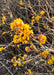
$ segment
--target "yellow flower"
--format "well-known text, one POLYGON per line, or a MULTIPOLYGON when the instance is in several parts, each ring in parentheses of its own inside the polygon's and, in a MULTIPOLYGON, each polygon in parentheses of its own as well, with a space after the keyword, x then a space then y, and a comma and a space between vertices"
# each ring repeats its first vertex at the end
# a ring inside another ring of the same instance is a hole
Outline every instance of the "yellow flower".
POLYGON ((43 51, 43 54, 49 54, 49 52, 47 51, 43 51))
POLYGON ((15 26, 15 23, 13 22, 14 23, 10 23, 10 27, 12 31, 15 26))
POLYGON ((30 69, 28 69, 29 73, 31 74, 32 73, 30 69))
POLYGON ((25 50, 26 52, 30 52, 30 48, 27 46, 26 45, 25 50))
POLYGON ((54 23, 54 15, 51 19, 54 23))
POLYGON ((24 57, 21 58, 24 60, 24 57))
POLYGON ((24 60, 23 64, 27 63, 25 62, 24 60))
POLYGON ((32 45, 30 45, 30 48, 32 48, 32 45))
POLYGON ((40 14, 43 15, 44 15, 45 11, 41 11, 40 14))
POLYGON ((45 24, 43 27, 44 28, 46 28, 45 24))
POLYGON ((24 24, 22 20, 20 18, 16 18, 18 19, 14 20, 14 22, 10 23, 11 30, 15 30, 16 31, 16 35, 14 35, 13 42, 16 43, 22 42, 24 44, 25 42, 25 44, 29 42, 30 38, 30 34, 31 36, 33 34, 33 30, 31 28, 28 24, 24 24), (20 35, 17 35, 18 34, 20 35))
POLYGON ((48 64, 50 65, 54 64, 53 63, 52 59, 48 59, 48 64))
POLYGON ((13 32, 14 29, 15 31, 18 26, 22 26, 24 24, 22 20, 20 18, 16 18, 18 19, 14 20, 14 22, 10 23, 10 27, 13 32))
POLYGON ((32 16, 32 20, 33 19, 36 17, 32 16))
POLYGON ((47 37, 44 35, 39 35, 39 41, 41 44, 45 44, 47 37))
POLYGON ((36 20, 38 21, 41 17, 42 16, 36 16, 35 19, 36 20))
POLYGON ((29 42, 25 40, 24 42, 25 44, 29 42))
POLYGON ((20 61, 20 58, 17 59, 20 61))
POLYGON ((33 22, 31 22, 31 25, 33 25, 33 22))
POLYGON ((19 45, 16 46, 19 47, 19 45))
POLYGON ((48 28, 49 28, 48 24, 47 27, 48 28))
POLYGON ((2 18, 2 23, 5 24, 5 21, 6 17, 4 15, 2 18))
POLYGON ((16 59, 16 56, 12 57, 15 59, 16 59))
POLYGON ((25 55, 24 53, 24 57, 27 57, 26 53, 25 55))
POLYGON ((19 60, 18 65, 19 66, 21 66, 21 62, 19 60))
POLYGON ((54 57, 52 55, 51 58, 54 63, 54 57))
POLYGON ((16 67, 17 65, 18 64, 14 63, 13 66, 16 67))
POLYGON ((3 49, 3 48, 2 46, 0 49, 0 53, 3 49))
POLYGON ((13 62, 13 59, 11 59, 11 62, 13 62))
POLYGON ((12 37, 14 35, 11 34, 10 36, 12 37))
POLYGON ((2 35, 3 35, 7 32, 3 32, 2 35))
POLYGON ((7 17, 3 16, 2 19, 5 19, 7 17))
POLYGON ((50 19, 54 19, 54 15, 53 17, 50 19))
POLYGON ((29 74, 27 73, 29 72, 25 72, 25 75, 29 74))
POLYGON ((43 51, 42 53, 42 57, 46 59, 48 54, 50 53, 47 51, 43 51))
POLYGON ((14 43, 18 43, 19 42, 18 39, 18 35, 14 35, 13 41, 14 43))
POLYGON ((29 37, 27 37, 27 40, 29 40, 29 37))
POLYGON ((52 72, 54 72, 54 68, 53 67, 52 72))
POLYGON ((47 57, 47 55, 46 54, 42 54, 42 57, 46 59, 47 57))
POLYGON ((5 24, 4 20, 2 20, 2 23, 5 24))

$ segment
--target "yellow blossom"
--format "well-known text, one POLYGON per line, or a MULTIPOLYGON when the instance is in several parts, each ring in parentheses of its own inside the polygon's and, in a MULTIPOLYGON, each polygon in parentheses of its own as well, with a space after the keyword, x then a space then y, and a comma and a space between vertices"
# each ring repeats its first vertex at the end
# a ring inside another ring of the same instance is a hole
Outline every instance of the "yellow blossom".
POLYGON ((2 23, 5 24, 5 21, 6 17, 4 15, 2 18, 2 23))
POLYGON ((3 49, 3 48, 2 46, 0 49, 0 53, 3 49))
POLYGON ((26 45, 25 50, 26 52, 30 52, 30 48, 27 46, 26 45))
POLYGON ((51 19, 54 23, 54 15, 51 19))
POLYGON ((16 59, 16 56, 12 57, 15 59, 16 59))
POLYGON ((49 52, 47 51, 43 51, 43 54, 49 54, 49 52))
POLYGON ((40 14, 43 15, 44 15, 45 11, 41 11, 40 14))
POLYGON ((14 35, 13 42, 15 43, 19 43, 18 39, 18 35, 14 35))
POLYGON ((16 67, 17 65, 18 64, 14 63, 13 66, 16 67))
POLYGON ((26 58, 22 57, 23 60, 26 58))
POLYGON ((16 46, 19 47, 19 45, 16 46))
POLYGON ((18 19, 14 20, 14 22, 10 23, 11 30, 15 30, 17 34, 15 34, 13 38, 13 42, 16 43, 22 42, 24 44, 25 42, 25 44, 29 42, 30 38, 30 34, 31 36, 33 34, 33 30, 31 28, 28 24, 24 24, 22 20, 20 18, 16 18, 18 19), (18 36, 18 34, 19 34, 19 35, 18 36))
POLYGON ((48 28, 49 28, 48 24, 47 27, 48 28))
POLYGON ((54 64, 53 63, 52 59, 48 59, 48 64, 50 65, 54 64))
POLYGON ((24 60, 23 64, 27 63, 25 62, 24 60))
POLYGON ((32 16, 32 20, 33 19, 36 17, 32 16))
POLYGON ((33 22, 31 22, 31 25, 33 25, 33 22))
POLYGON ((13 59, 11 59, 11 62, 13 62, 13 59))
POLYGON ((25 72, 25 75, 29 74, 27 73, 29 72, 25 72))
POLYGON ((17 59, 20 61, 20 58, 17 59))
POLYGON ((7 32, 3 32, 2 35, 3 35, 7 32))
POLYGON ((28 69, 29 73, 31 74, 32 73, 30 69, 28 69))
POLYGON ((46 28, 45 24, 43 27, 44 28, 46 28))
POLYGON ((14 35, 11 34, 10 36, 12 37, 14 35))
POLYGON ((24 57, 27 57, 26 53, 25 55, 24 53, 24 57))
POLYGON ((47 51, 43 51, 42 53, 42 57, 46 59, 48 54, 50 53, 47 51))
POLYGON ((54 68, 53 67, 52 72, 54 72, 54 68))
POLYGON ((46 54, 42 54, 42 57, 46 59, 47 57, 47 55, 46 54))
POLYGON ((30 45, 30 48, 32 48, 32 45, 30 45))
POLYGON ((18 65, 19 66, 21 66, 21 62, 19 60, 18 65))
POLYGON ((52 55, 51 58, 54 63, 54 57, 52 55))
POLYGON ((54 15, 53 17, 50 19, 54 19, 54 15))
POLYGON ((36 20, 38 21, 41 17, 42 16, 36 16, 35 19, 36 20))
POLYGON ((41 44, 45 44, 47 37, 44 35, 39 35, 39 41, 41 44))

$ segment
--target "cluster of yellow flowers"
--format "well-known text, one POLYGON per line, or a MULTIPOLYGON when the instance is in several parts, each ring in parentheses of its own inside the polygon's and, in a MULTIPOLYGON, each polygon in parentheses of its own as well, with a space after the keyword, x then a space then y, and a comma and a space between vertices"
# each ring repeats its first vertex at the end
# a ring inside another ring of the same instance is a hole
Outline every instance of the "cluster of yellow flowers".
POLYGON ((45 11, 41 10, 43 11, 40 11, 40 17, 38 14, 35 18, 35 16, 32 16, 31 24, 33 25, 33 24, 35 20, 38 21, 42 16, 43 15, 45 14, 45 11))
POLYGON ((44 24, 43 28, 49 28, 48 24, 46 27, 44 24))
POLYGON ((42 52, 42 57, 46 59, 48 54, 49 54, 49 52, 45 50, 42 52))
POLYGON ((36 20, 38 21, 41 17, 42 16, 36 16, 35 19, 36 20))
POLYGON ((5 21, 6 17, 4 15, 2 18, 2 23, 5 24, 5 21))
POLYGON ((42 10, 40 13, 42 15, 46 14, 44 13, 46 12, 42 10))
POLYGON ((8 61, 13 63, 13 66, 17 67, 15 66, 18 66, 16 65, 21 66, 21 62, 19 57, 17 61, 16 58, 16 56, 15 56, 10 60, 12 61, 8 61))
POLYGON ((20 5, 23 5, 23 1, 21 0, 20 1, 20 5))
POLYGON ((27 58, 27 54, 24 54, 21 58, 21 54, 19 54, 19 58, 17 59, 15 55, 11 60, 12 61, 7 61, 13 63, 13 67, 14 65, 16 68, 17 64, 19 66, 24 66, 22 65, 26 63, 24 60, 22 64, 21 61, 26 59, 27 58))
POLYGON ((49 58, 48 61, 49 66, 50 65, 54 64, 54 57, 52 55, 50 60, 49 58))
MULTIPOLYGON (((54 64, 54 57, 52 55, 50 59, 48 59, 48 64, 50 65, 54 64)), ((49 51, 46 51, 46 50, 42 52, 42 57, 46 59, 48 54, 49 54, 49 51)))
POLYGON ((41 34, 40 36, 39 34, 39 39, 40 45, 43 44, 45 44, 47 37, 46 36, 41 34))
POLYGON ((25 53, 24 56, 22 58, 23 60, 28 57, 27 56, 25 53))
POLYGON ((32 72, 31 69, 28 69, 28 72, 27 71, 25 71, 25 75, 28 75, 29 74, 29 75, 32 75, 32 72), (29 73, 28 73, 29 72, 29 73))
POLYGON ((33 33, 33 30, 31 28, 28 24, 24 24, 24 23, 20 18, 16 18, 18 19, 14 20, 14 22, 10 23, 10 26, 12 31, 15 30, 17 34, 14 35, 13 42, 16 43, 22 42, 24 45, 24 43, 28 43, 29 39, 30 39, 30 35, 34 34, 33 33))

